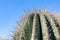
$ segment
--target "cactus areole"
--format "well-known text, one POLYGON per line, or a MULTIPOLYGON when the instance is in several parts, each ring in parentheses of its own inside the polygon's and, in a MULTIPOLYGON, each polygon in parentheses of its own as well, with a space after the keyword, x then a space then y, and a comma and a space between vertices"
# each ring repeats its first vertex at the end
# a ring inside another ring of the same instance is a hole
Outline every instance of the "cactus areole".
POLYGON ((25 17, 24 18, 18 27, 16 32, 13 38, 13 40, 60 40, 60 25, 56 18, 50 14, 48 13, 50 12, 44 11, 35 11, 37 12, 33 12, 25 17))

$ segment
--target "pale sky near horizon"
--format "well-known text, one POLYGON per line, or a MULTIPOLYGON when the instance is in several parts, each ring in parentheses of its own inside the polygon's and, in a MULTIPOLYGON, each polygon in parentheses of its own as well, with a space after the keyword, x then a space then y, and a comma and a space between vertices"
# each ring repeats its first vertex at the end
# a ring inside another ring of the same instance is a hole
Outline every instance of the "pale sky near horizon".
POLYGON ((59 15, 60 9, 60 0, 0 0, 0 37, 4 37, 8 38, 9 36, 9 35, 13 34, 13 33, 9 31, 14 31, 17 25, 17 22, 21 20, 22 18, 26 13, 27 12, 28 12, 35 9, 41 10, 42 9, 47 9, 52 12, 58 12, 59 15))

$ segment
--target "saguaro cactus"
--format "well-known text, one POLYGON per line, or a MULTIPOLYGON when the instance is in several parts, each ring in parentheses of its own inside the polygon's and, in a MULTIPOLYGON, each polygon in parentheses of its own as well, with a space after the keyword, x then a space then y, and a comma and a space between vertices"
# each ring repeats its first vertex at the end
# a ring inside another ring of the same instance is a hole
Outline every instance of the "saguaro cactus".
POLYGON ((32 14, 30 14, 24 18, 18 27, 16 32, 13 38, 13 40, 60 40, 60 25, 57 21, 55 17, 54 19, 53 15, 52 17, 50 13, 49 15, 49 12, 45 11, 35 11, 37 12, 32 12, 32 14))

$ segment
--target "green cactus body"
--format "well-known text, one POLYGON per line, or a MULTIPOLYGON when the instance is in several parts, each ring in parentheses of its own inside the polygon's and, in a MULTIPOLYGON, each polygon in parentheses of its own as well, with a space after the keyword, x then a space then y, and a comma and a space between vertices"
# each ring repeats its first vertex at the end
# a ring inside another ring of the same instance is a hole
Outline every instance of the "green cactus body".
POLYGON ((23 19, 23 20, 18 27, 16 32, 13 38, 13 40, 60 40, 60 26, 56 26, 59 25, 58 22, 53 21, 56 20, 52 17, 51 16, 48 12, 37 11, 39 12, 34 12, 31 14, 30 14, 23 19))

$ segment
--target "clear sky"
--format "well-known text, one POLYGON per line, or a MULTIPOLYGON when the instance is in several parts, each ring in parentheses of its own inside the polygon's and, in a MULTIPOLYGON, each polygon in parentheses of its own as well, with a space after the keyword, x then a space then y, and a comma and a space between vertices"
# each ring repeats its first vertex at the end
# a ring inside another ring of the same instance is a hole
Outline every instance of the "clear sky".
POLYGON ((28 12, 35 9, 47 9, 54 12, 60 12, 60 0, 0 0, 0 37, 7 37, 8 38, 10 34, 12 34, 14 33, 9 31, 14 31, 17 25, 17 24, 27 12, 28 12))

